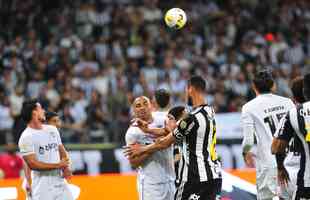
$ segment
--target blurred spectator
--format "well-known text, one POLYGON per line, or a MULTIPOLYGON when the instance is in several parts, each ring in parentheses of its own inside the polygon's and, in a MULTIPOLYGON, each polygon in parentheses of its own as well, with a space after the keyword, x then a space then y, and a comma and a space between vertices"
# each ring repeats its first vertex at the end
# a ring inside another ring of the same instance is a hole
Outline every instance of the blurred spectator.
POLYGON ((86 0, 64 1, 53 4, 31 0, 25 1, 12 0, 0 2, 0 27, 0 82, 2 94, 8 98, 1 99, 1 117, 5 119, 6 129, 14 122, 13 138, 17 137, 24 124, 18 119, 22 100, 36 97, 45 102, 47 109, 60 113, 64 123, 63 137, 65 142, 93 141, 94 130, 100 130, 101 139, 117 143, 123 142, 120 138, 129 122, 130 116, 129 105, 136 95, 151 95, 158 88, 170 89, 172 96, 172 105, 185 103, 184 91, 187 79, 193 74, 203 75, 207 79, 208 89, 208 103, 214 105, 217 112, 238 112, 243 103, 253 97, 250 83, 256 70, 266 68, 273 70, 279 95, 290 96, 289 84, 293 78, 308 70, 310 61, 310 2, 305 0, 297 1, 242 1, 181 1, 180 5, 186 11, 189 21, 182 30, 174 31, 163 25, 163 15, 167 8, 174 7, 173 1, 145 0, 116 0, 86 0), (266 8, 271 11, 266 13, 266 8))
POLYGON ((0 168, 1 174, 3 174, 5 179, 10 178, 19 178, 22 170, 23 168, 23 161, 21 157, 20 157, 15 153, 16 145, 12 143, 10 143, 5 146, 5 149, 7 153, 1 153, 0 156, 0 168))

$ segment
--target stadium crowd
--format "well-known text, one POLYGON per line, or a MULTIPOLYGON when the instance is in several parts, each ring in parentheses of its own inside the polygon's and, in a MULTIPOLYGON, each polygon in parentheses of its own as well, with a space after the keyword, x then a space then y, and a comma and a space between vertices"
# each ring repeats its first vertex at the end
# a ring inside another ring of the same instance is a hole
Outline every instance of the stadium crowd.
POLYGON ((183 104, 185 100, 184 93, 186 82, 190 75, 196 73, 206 78, 208 85, 208 102, 215 107, 216 112, 231 112, 240 111, 242 105, 253 96, 250 83, 251 76, 255 70, 268 67, 272 72, 277 82, 277 93, 284 96, 290 96, 290 81, 310 68, 310 1, 271 0, 267 1, 251 0, 230 1, 226 0, 209 0, 173 1, 145 0, 80 0, 68 1, 13 0, 0 2, 0 142, 17 141, 24 125, 20 119, 20 111, 24 100, 30 98, 39 98, 46 109, 58 112, 63 122, 62 135, 64 143, 95 142, 114 142, 121 145, 130 120, 130 104, 135 97, 143 94, 151 97, 156 88, 165 88, 172 92, 172 105, 183 104), (171 30, 164 25, 163 13, 170 7, 179 7, 185 10, 188 16, 188 23, 181 31, 171 30))

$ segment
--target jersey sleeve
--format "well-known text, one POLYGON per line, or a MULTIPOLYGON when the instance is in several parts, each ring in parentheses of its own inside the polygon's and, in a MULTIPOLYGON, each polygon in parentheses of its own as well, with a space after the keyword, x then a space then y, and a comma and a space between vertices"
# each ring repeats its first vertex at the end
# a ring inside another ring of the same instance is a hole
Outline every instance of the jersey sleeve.
POLYGON ((184 137, 190 134, 192 130, 195 125, 195 116, 191 114, 185 117, 185 118, 180 121, 176 129, 175 129, 173 133, 174 137, 178 140, 180 140, 184 137))
POLYGON ((24 156, 28 155, 33 154, 35 153, 34 148, 33 142, 32 140, 32 136, 30 135, 28 135, 24 137, 21 137, 18 144, 21 155, 24 156))
POLYGON ((254 135, 255 131, 254 120, 249 111, 246 110, 248 109, 243 108, 242 111, 241 121, 242 123, 243 137, 242 146, 244 147, 248 145, 252 146, 253 144, 254 146, 254 135))
POLYGON ((56 136, 58 145, 62 145, 62 141, 61 140, 60 134, 57 128, 56 129, 56 136))
POLYGON ((129 128, 126 133, 125 137, 126 145, 128 145, 133 144, 138 142, 138 140, 135 134, 134 133, 132 128, 129 128))
POLYGON ((285 117, 282 118, 278 127, 275 133, 275 138, 284 140, 288 142, 289 142, 292 137, 294 136, 294 132, 295 132, 292 126, 290 119, 290 113, 288 112, 285 117))

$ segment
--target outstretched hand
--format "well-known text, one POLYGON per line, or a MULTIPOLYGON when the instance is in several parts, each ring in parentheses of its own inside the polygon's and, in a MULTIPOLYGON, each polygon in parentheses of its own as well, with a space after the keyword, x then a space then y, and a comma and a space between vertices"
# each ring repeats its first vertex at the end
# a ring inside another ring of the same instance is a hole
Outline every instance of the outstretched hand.
POLYGON ((124 155, 129 158, 132 158, 141 156, 144 152, 144 147, 137 143, 133 144, 132 144, 128 146, 125 146, 123 147, 124 151, 124 155))

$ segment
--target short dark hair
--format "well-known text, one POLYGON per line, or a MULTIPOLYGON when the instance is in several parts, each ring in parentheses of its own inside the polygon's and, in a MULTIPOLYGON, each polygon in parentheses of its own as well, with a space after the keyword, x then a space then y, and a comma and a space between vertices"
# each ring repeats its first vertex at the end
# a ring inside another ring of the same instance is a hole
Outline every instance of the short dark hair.
POLYGON ((310 73, 309 73, 304 76, 303 85, 303 93, 306 100, 307 101, 309 101, 310 99, 310 73))
POLYGON ((48 111, 45 113, 46 120, 47 122, 52 118, 58 116, 58 114, 56 112, 48 111))
POLYGON ((264 70, 256 73, 254 79, 253 78, 253 83, 255 87, 258 91, 260 93, 267 93, 271 92, 271 90, 274 84, 274 81, 272 76, 272 72, 269 70, 264 70))
POLYGON ((191 86, 200 91, 201 91, 201 92, 206 90, 206 83, 204 79, 200 76, 193 76, 189 79, 188 84, 188 86, 191 86))
POLYGON ((37 106, 39 102, 35 99, 31 99, 33 100, 27 100, 23 102, 23 104, 21 114, 23 120, 27 123, 29 123, 32 119, 32 113, 34 109, 36 109, 37 106))
POLYGON ((176 106, 172 108, 168 111, 168 115, 172 115, 175 119, 176 120, 178 121, 182 116, 183 112, 184 112, 185 108, 184 106, 176 106))
POLYGON ((157 90, 156 90, 154 95, 155 97, 156 102, 160 108, 164 108, 169 104, 170 98, 170 93, 165 89, 159 89, 157 90))
POLYGON ((303 77, 298 77, 294 79, 293 79, 291 88, 293 96, 294 99, 299 103, 304 103, 306 101, 303 93, 303 77))

